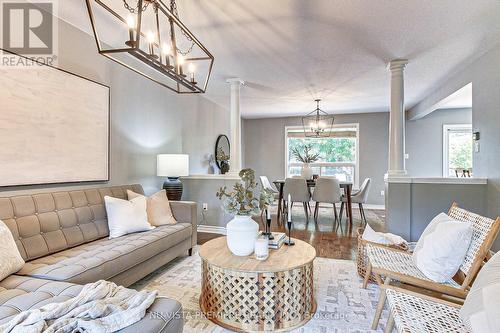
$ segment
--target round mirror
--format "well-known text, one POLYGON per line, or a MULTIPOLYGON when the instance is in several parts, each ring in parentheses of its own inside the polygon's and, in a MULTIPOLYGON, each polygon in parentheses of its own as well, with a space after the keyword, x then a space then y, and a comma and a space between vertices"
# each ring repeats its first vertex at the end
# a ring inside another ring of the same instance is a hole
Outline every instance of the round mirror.
POLYGON ((230 152, 230 143, 228 137, 225 135, 219 135, 216 142, 215 151, 215 161, 222 174, 226 174, 229 170, 230 152))

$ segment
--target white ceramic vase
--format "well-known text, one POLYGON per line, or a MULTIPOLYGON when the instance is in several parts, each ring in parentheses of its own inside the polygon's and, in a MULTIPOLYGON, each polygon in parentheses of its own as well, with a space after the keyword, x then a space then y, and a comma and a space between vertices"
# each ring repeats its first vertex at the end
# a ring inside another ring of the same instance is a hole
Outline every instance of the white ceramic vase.
POLYGON ((301 177, 305 178, 307 180, 311 179, 313 176, 313 171, 309 164, 305 164, 302 166, 301 173, 301 177))
POLYGON ((236 215, 233 220, 228 223, 226 228, 227 232, 227 243, 228 247, 233 254, 237 256, 250 256, 254 251, 255 242, 258 237, 259 225, 249 216, 236 215))

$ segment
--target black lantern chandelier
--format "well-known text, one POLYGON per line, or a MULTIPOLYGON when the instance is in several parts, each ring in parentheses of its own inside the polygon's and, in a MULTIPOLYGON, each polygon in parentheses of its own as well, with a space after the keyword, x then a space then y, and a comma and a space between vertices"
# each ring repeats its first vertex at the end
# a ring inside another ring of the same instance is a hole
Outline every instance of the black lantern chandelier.
POLYGON ((214 58, 206 48, 195 37, 180 20, 175 0, 171 0, 168 6, 161 0, 86 0, 88 10, 99 53, 124 66, 178 93, 205 93, 213 65, 214 58))
POLYGON ((319 106, 321 99, 316 99, 315 101, 317 105, 316 109, 308 114, 302 118, 302 124, 304 129, 304 133, 306 137, 316 137, 314 138, 323 137, 329 137, 332 131, 333 126, 334 122, 334 116, 327 113, 321 110, 319 106))

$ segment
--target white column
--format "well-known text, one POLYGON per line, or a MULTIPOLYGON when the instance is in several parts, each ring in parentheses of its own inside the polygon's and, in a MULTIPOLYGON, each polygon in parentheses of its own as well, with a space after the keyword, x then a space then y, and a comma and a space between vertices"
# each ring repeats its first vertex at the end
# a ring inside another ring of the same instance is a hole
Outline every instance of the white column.
POLYGON ((390 61, 388 68, 391 73, 391 93, 390 116, 389 143, 389 159, 388 176, 398 177, 399 176, 405 176, 407 173, 405 167, 405 115, 404 92, 404 70, 408 62, 406 59, 397 59, 390 61))
POLYGON ((230 83, 231 94, 230 96, 231 100, 230 107, 230 128, 231 132, 230 139, 230 174, 233 175, 238 175, 238 174, 242 168, 241 143, 241 121, 240 98, 240 88, 245 82, 238 78, 232 78, 227 80, 228 83, 230 83))

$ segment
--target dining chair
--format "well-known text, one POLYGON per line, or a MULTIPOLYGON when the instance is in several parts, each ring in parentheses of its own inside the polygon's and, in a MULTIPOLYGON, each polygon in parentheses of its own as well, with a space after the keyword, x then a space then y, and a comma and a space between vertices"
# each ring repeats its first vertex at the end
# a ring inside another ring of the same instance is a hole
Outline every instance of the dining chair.
POLYGON ((290 194, 292 203, 292 206, 294 202, 302 202, 304 207, 304 211, 306 216, 306 221, 309 222, 309 215, 308 206, 310 199, 310 194, 308 188, 307 182, 305 178, 286 178, 283 191, 283 199, 287 205, 287 199, 290 194))
POLYGON ((333 204, 333 208, 335 220, 335 222, 338 222, 338 216, 336 207, 336 203, 342 203, 342 194, 341 190, 340 185, 337 179, 332 177, 319 177, 316 181, 316 183, 312 199, 315 201, 314 219, 317 220, 319 212, 319 203, 329 203, 333 204))
MULTIPOLYGON (((363 204, 366 204, 371 184, 371 178, 366 178, 363 182, 359 190, 351 195, 351 200, 352 204, 358 204, 360 213, 361 219, 364 222, 365 226, 367 222, 366 217, 364 210, 363 204)), ((340 210, 340 219, 342 219, 343 212, 344 210, 344 206, 347 206, 347 199, 345 196, 342 198, 342 202, 340 210)), ((348 215, 347 208, 346 210, 346 218, 348 215)))
POLYGON ((273 193, 275 199, 278 199, 279 197, 279 192, 277 188, 270 182, 267 176, 260 176, 261 184, 263 189, 267 190, 273 193))

